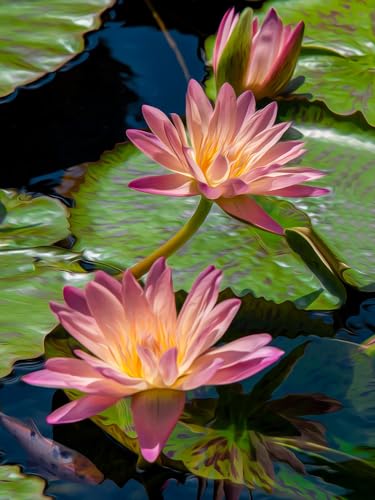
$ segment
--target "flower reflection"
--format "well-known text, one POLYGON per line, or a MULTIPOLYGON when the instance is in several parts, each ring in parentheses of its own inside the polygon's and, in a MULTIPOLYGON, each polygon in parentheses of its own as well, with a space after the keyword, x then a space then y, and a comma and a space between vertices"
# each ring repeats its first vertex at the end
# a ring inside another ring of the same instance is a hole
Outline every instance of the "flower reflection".
POLYGON ((284 25, 273 8, 269 10, 260 27, 256 16, 251 23, 251 10, 247 9, 239 16, 232 7, 224 16, 219 27, 214 49, 213 60, 213 67, 218 89, 226 80, 233 85, 238 94, 246 90, 251 90, 257 100, 267 97, 275 97, 283 91, 292 77, 300 52, 304 28, 304 24, 301 20, 294 29, 289 25, 284 25), (234 65, 233 58, 237 58, 234 65))
POLYGON ((271 232, 282 234, 284 229, 266 213, 252 196, 257 195, 292 197, 305 197, 325 195, 329 190, 302 184, 323 176, 324 172, 306 167, 284 167, 287 163, 300 157, 305 151, 301 141, 279 141, 290 127, 290 123, 275 123, 278 105, 274 102, 256 112, 254 95, 250 92, 244 92, 237 100, 232 87, 226 83, 221 87, 214 109, 198 82, 190 80, 186 98, 186 116, 188 136, 179 115, 171 114, 172 121, 161 111, 150 106, 143 106, 143 115, 152 133, 138 130, 127 130, 128 137, 139 149, 156 162, 171 170, 171 174, 145 177, 131 181, 128 187, 147 193, 179 197, 199 195, 217 203, 227 214, 271 232))
POLYGON ((84 291, 73 287, 64 287, 65 305, 52 303, 51 307, 65 329, 91 353, 78 349, 74 351, 79 360, 62 357, 49 359, 42 370, 23 376, 24 381, 34 385, 79 390, 86 395, 56 410, 46 419, 50 424, 76 422, 95 415, 127 396, 131 396, 131 410, 142 453, 145 459, 151 462, 156 460, 180 416, 185 405, 185 392, 204 385, 218 385, 231 383, 252 376, 276 361, 284 353, 280 349, 268 346, 272 336, 265 334, 249 335, 219 347, 211 348, 223 336, 240 306, 240 299, 227 299, 216 305, 222 273, 211 265, 198 276, 179 314, 177 315, 171 272, 164 259, 159 259, 150 269, 144 290, 128 270, 121 283, 103 272, 97 272, 95 280, 87 285, 84 291))

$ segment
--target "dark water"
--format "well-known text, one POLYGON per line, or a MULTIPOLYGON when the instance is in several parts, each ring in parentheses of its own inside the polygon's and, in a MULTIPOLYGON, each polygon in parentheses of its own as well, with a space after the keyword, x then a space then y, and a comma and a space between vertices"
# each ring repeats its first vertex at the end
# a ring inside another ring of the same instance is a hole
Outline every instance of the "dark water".
MULTIPOLYGON (((271 372, 271 382, 263 374, 224 390, 192 393, 185 422, 199 422, 216 436, 227 436, 228 428, 234 428, 232 440, 237 447, 240 434, 254 432, 259 436, 295 438, 307 424, 314 428, 316 441, 345 454, 327 454, 305 449, 301 437, 300 448, 286 465, 274 456, 268 459, 280 479, 273 493, 266 493, 258 486, 253 493, 253 498, 372 498, 375 484, 375 472, 349 461, 348 455, 365 458, 375 455, 375 435, 372 431, 375 415, 373 384, 374 364, 371 357, 359 356, 355 344, 375 334, 375 298, 356 294, 341 311, 330 313, 308 313, 302 331, 286 319, 283 325, 273 323, 271 316, 262 322, 262 328, 277 337, 275 343, 289 353, 289 361, 276 372, 271 372), (299 472, 297 462, 304 463, 309 477, 299 472), (208 408, 211 412, 208 421, 201 418, 208 408), (326 327, 330 339, 321 338, 326 327)), ((86 36, 86 51, 55 74, 17 92, 0 102, 0 126, 3 154, 8 163, 0 171, 0 185, 51 193, 65 168, 84 162, 97 160, 101 153, 123 140, 125 128, 144 126, 140 112, 140 104, 147 103, 169 112, 183 113, 186 78, 174 54, 145 4, 141 0, 123 1, 105 15, 101 30, 86 36)), ((18 380, 20 376, 39 367, 40 363, 18 363, 10 376, 0 382, 0 411, 20 419, 32 418, 42 434, 85 454, 103 473, 106 479, 99 486, 50 479, 46 493, 58 499, 93 498, 120 499, 197 498, 199 486, 203 488, 202 499, 220 498, 221 483, 210 480, 205 487, 189 469, 189 448, 194 437, 188 432, 176 435, 169 456, 175 459, 159 465, 147 466, 132 452, 90 421, 53 428, 45 423, 46 414, 66 401, 64 393, 27 386, 18 380)), ((241 8, 250 2, 205 1, 190 0, 183 3, 162 0, 153 2, 183 56, 190 76, 202 81, 206 73, 201 55, 204 38, 215 31, 224 11, 231 5, 241 8)), ((0 428, 0 463, 20 464, 25 472, 46 475, 4 428, 0 428)), ((243 450, 243 460, 251 462, 254 448, 250 439, 243 450)), ((215 466, 205 477, 216 478, 215 466)), ((250 498, 245 487, 239 498, 250 498)))

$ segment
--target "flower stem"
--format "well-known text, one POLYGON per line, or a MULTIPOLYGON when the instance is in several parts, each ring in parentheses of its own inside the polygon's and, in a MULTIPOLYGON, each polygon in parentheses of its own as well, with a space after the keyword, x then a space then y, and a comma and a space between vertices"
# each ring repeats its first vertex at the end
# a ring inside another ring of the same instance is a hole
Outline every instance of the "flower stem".
POLYGON ((152 265, 158 258, 163 256, 167 258, 175 252, 189 240, 199 228, 206 218, 212 206, 212 202, 203 197, 202 197, 195 212, 189 221, 171 238, 148 256, 129 269, 135 277, 139 279, 149 270, 152 265))

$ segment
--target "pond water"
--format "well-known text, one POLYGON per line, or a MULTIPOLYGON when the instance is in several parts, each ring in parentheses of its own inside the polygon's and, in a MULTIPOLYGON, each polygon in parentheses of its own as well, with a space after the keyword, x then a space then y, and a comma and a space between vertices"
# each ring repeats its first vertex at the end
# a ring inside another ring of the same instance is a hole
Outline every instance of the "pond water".
MULTIPOLYGON (((42 367, 43 359, 17 362, 12 373, 0 381, 0 411, 38 429, 41 435, 83 455, 92 462, 92 468, 74 481, 64 478, 64 470, 49 471, 28 440, 21 445, 4 426, 0 424, 0 465, 21 465, 23 473, 46 479, 45 495, 60 500, 82 498, 103 499, 176 499, 227 499, 336 498, 361 499, 372 498, 375 490, 375 386, 375 357, 357 349, 359 344, 375 334, 375 295, 368 290, 360 292, 348 286, 346 305, 336 309, 313 307, 307 312, 287 302, 300 293, 294 286, 292 269, 280 259, 279 269, 289 268, 290 289, 283 299, 278 291, 275 303, 253 297, 241 281, 239 286, 249 311, 228 332, 226 340, 237 338, 245 332, 269 332, 275 338, 272 344, 286 350, 282 362, 239 384, 192 391, 180 422, 169 440, 160 463, 151 465, 140 458, 133 438, 125 435, 121 418, 112 414, 94 423, 88 420, 74 424, 51 426, 46 423, 46 415, 68 400, 63 392, 29 386, 19 380, 21 376, 42 367), (104 479, 93 485, 94 468, 102 473, 104 479)), ((243 7, 250 2, 207 2, 206 8, 194 0, 186 1, 186 11, 176 2, 154 2, 184 60, 184 69, 144 2, 122 0, 103 16, 103 25, 99 30, 86 36, 86 50, 57 72, 0 101, 0 126, 3 154, 11 162, 0 170, 0 185, 54 195, 72 206, 70 196, 58 189, 67 168, 99 159, 100 155, 125 139, 125 128, 145 128, 140 106, 145 103, 183 115, 186 86, 186 73, 199 81, 204 81, 206 71, 202 52, 205 38, 214 32, 228 5, 243 7)), ((63 353, 69 348, 69 340, 60 327, 46 337, 48 355, 63 353)), ((224 258, 229 250, 223 246, 221 259, 234 280, 243 280, 244 271, 224 258)), ((309 288, 297 306, 307 306, 316 283, 308 277, 309 288)), ((197 270, 202 248, 194 248, 194 259, 188 262, 189 270, 197 270)), ((82 255, 88 260, 107 256, 105 247, 82 255)), ((278 279, 277 268, 264 278, 264 286, 274 286, 278 279)), ((115 252, 109 259, 113 266, 121 265, 115 252)), ((12 498, 33 500, 27 493, 12 498)), ((136 241, 135 256, 144 243, 136 241)), ((227 239, 238 227, 233 222, 227 239)), ((84 251, 85 243, 81 243, 74 251, 84 251)), ((45 462, 53 461, 47 448, 45 462)), ((169 218, 175 213, 168 205, 169 218)))

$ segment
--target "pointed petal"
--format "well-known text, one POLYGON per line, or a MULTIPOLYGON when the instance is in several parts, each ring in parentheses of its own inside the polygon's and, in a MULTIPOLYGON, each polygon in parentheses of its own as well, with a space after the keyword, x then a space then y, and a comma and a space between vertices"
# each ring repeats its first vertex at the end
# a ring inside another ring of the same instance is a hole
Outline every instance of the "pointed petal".
POLYGON ((238 21, 239 16, 235 14, 235 8, 231 8, 227 10, 220 23, 218 30, 214 48, 213 57, 213 69, 216 74, 218 64, 220 57, 229 38, 235 26, 238 21))
POLYGON ((181 165, 174 153, 164 144, 153 134, 135 129, 128 129, 126 132, 128 139, 141 151, 152 160, 161 165, 175 172, 185 172, 185 166, 181 165))
POLYGON ((238 219, 255 226, 267 231, 278 234, 284 234, 283 228, 266 213, 252 198, 245 196, 237 196, 239 197, 225 199, 223 198, 217 200, 218 205, 228 214, 238 219))
POLYGON ((199 193, 195 182, 189 177, 178 174, 166 174, 168 175, 152 176, 148 176, 132 180, 128 185, 129 188, 139 191, 151 194, 157 194, 167 196, 182 197, 198 195, 199 193))
POLYGON ((331 193, 330 189, 326 188, 320 188, 312 186, 297 185, 289 187, 272 191, 272 195, 275 196, 291 197, 295 198, 304 197, 315 197, 325 195, 331 193))
POLYGON ((274 191, 278 190, 320 178, 326 174, 324 172, 310 168, 285 168, 285 167, 276 170, 256 179, 252 180, 250 187, 251 194, 263 194, 261 195, 269 194, 273 195, 274 191))
POLYGON ((173 385, 179 374, 177 363, 177 359, 178 351, 176 347, 175 347, 168 350, 164 353, 160 359, 159 364, 159 371, 165 385, 169 386, 173 385))
POLYGON ((201 146, 203 138, 207 131, 209 121, 213 111, 212 106, 203 89, 199 83, 195 80, 189 80, 188 89, 186 95, 186 121, 189 134, 192 145, 195 151, 198 151, 201 146))
POLYGON ((145 288, 145 295, 155 315, 164 327, 164 329, 170 336, 174 333, 176 329, 177 314, 176 309, 175 296, 173 288, 172 275, 171 269, 165 265, 165 258, 159 258, 153 265, 148 273, 145 288))
POLYGON ((121 282, 116 279, 105 272, 101 271, 96 271, 94 280, 100 285, 108 289, 121 303, 121 282))
POLYGON ((244 361, 232 364, 228 367, 219 368, 212 378, 205 383, 208 385, 219 385, 237 382, 249 377, 259 372, 275 362, 285 353, 283 351, 275 347, 263 347, 256 352, 253 357, 244 361))
POLYGON ((192 332, 189 340, 188 347, 186 348, 184 357, 180 364, 181 373, 187 370, 198 356, 205 352, 221 338, 227 330, 232 321, 239 309, 241 305, 240 299, 229 299, 221 302, 213 308, 213 309, 205 318, 200 327, 192 332))
POLYGON ((206 175, 208 179, 211 184, 216 185, 223 183, 227 180, 230 173, 230 170, 227 158, 223 154, 219 154, 207 169, 206 175))
POLYGON ((199 365, 199 368, 197 369, 192 368, 191 372, 186 376, 180 380, 178 382, 180 388, 185 391, 192 390, 205 385, 211 385, 210 382, 215 375, 222 366, 223 362, 220 358, 214 358, 216 359, 211 359, 208 363, 199 365))
POLYGON ((183 410, 185 402, 185 395, 182 391, 164 390, 149 390, 132 395, 132 401, 131 406, 135 427, 138 437, 142 454, 145 459, 150 462, 154 462, 158 457, 175 426, 183 410))
POLYGON ((298 158, 307 151, 303 148, 305 144, 301 141, 284 141, 276 144, 270 149, 260 158, 256 162, 252 162, 252 167, 253 169, 266 166, 271 165, 275 163, 279 165, 283 165, 289 162, 294 159, 298 158))
POLYGON ((71 402, 63 406, 56 410, 47 417, 47 422, 50 424, 59 424, 75 422, 89 418, 96 415, 102 411, 116 403, 121 398, 116 398, 109 396, 99 396, 89 395, 71 402))
POLYGON ((64 299, 67 305, 74 310, 86 315, 92 315, 88 307, 84 291, 76 287, 70 286, 64 286, 63 293, 64 299))

